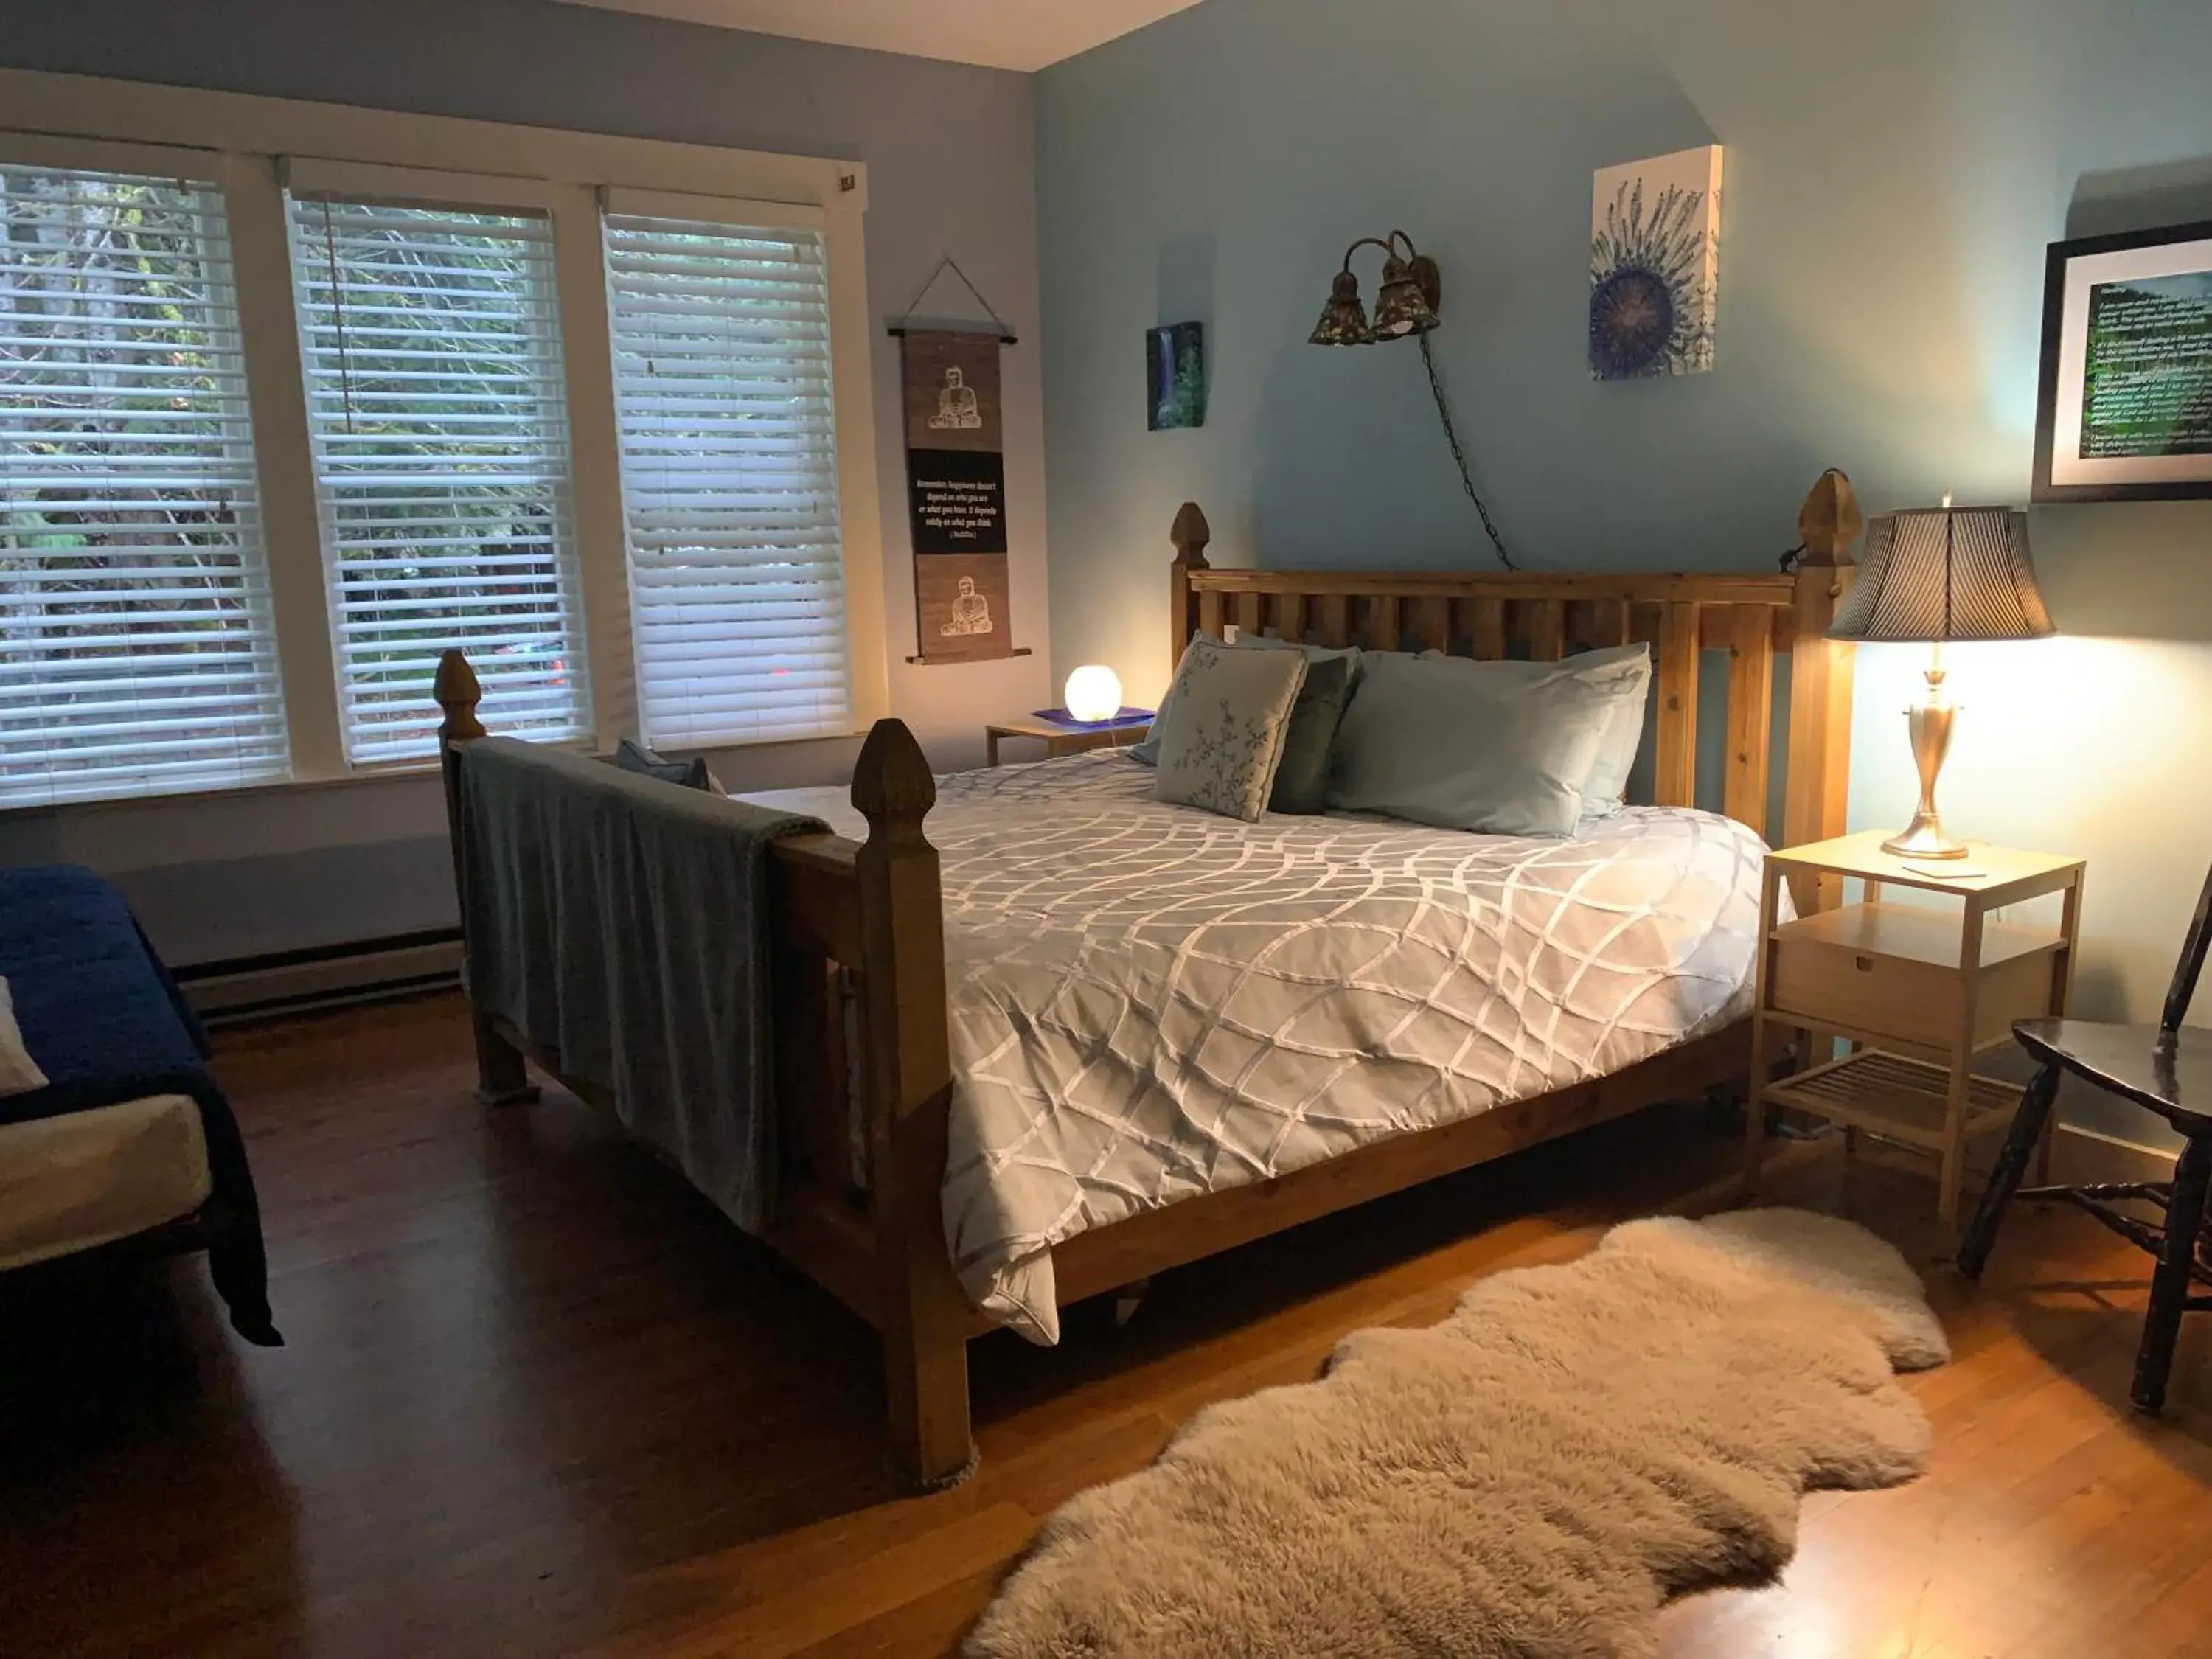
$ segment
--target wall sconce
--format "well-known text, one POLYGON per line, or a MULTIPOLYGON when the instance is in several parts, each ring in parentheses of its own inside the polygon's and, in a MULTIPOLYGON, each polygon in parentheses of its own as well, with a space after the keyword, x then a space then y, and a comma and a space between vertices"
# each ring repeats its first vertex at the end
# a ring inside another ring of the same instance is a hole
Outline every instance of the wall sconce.
POLYGON ((1440 325, 1441 271, 1435 259, 1419 253, 1407 234, 1394 228, 1385 239, 1362 237, 1347 248, 1327 303, 1308 343, 1325 346, 1368 345, 1417 335, 1437 413, 1465 492, 1474 506, 1501 564, 1508 570, 1516 569, 1474 483, 1427 337, 1440 325), (1359 295, 1358 281, 1351 266, 1354 255, 1365 246, 1381 248, 1385 254, 1374 320, 1370 326, 1359 295))
POLYGON ((1408 235, 1394 228, 1388 239, 1361 238, 1346 249, 1341 269, 1333 282, 1331 296, 1309 343, 1322 345, 1363 345, 1429 331, 1439 325, 1440 270, 1435 260, 1419 253, 1408 235), (1370 327, 1359 296, 1358 282, 1352 269, 1352 258, 1361 247, 1381 247, 1386 253, 1374 323, 1370 327), (1401 257, 1396 246, 1401 242, 1405 251, 1401 257))

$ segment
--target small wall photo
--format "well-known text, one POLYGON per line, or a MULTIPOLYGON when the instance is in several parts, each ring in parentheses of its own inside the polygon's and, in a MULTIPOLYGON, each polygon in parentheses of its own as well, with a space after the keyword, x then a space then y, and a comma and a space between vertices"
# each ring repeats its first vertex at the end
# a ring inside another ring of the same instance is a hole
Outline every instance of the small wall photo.
POLYGON ((1148 428, 1153 431, 1198 428, 1204 424, 1207 393, 1203 342, 1203 324, 1188 322, 1155 328, 1147 333, 1148 428))

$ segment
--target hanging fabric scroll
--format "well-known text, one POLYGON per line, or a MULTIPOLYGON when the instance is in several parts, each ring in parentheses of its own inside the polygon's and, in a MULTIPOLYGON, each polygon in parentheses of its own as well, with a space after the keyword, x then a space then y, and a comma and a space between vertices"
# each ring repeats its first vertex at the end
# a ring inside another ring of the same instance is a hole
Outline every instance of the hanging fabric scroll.
POLYGON ((987 660, 1021 654, 1012 637, 1000 352, 1012 331, 907 327, 902 320, 892 329, 902 340, 902 379, 909 507, 918 625, 918 662, 927 664, 987 660))

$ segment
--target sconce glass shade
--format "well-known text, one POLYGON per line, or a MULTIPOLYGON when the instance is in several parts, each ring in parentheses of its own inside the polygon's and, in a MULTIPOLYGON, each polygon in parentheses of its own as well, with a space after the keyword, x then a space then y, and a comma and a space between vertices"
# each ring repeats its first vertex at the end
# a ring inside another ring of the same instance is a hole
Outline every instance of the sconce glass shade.
POLYGON ((1385 264, 1371 331, 1376 340, 1401 338, 1437 328, 1440 320, 1424 292, 1414 266, 1394 255, 1385 264))
POLYGON ((1349 270, 1340 270, 1334 279, 1331 296, 1309 342, 1319 345, 1362 345, 1373 343, 1376 337, 1369 325, 1364 307, 1359 298, 1358 279, 1349 270))
POLYGON ((1066 680, 1064 689, 1064 708, 1079 722, 1093 723, 1113 720, 1121 708, 1122 688, 1117 676, 1111 668, 1097 664, 1078 667, 1066 680))

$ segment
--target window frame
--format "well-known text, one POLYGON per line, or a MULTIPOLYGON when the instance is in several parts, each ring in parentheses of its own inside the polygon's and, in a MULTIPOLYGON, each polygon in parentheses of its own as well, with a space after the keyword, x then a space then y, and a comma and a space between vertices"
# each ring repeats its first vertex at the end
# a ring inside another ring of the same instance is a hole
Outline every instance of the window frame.
MULTIPOLYGON (((594 743, 606 748, 636 725, 639 702, 631 640, 620 444, 601 222, 605 200, 680 202, 698 218, 795 210, 821 214, 830 290, 833 394, 854 735, 890 711, 890 678, 872 361, 865 262, 866 166, 854 162, 339 106, 100 78, 0 68, 0 158, 26 165, 175 173, 221 182, 230 233, 291 761, 289 779, 246 788, 278 788, 423 771, 434 758, 351 764, 345 759, 289 235, 287 192, 295 185, 489 210, 527 205, 551 214, 594 743)), ((0 808, 0 817, 149 799, 127 794, 108 801, 0 808)), ((240 793, 223 789, 163 796, 171 801, 240 793)))

